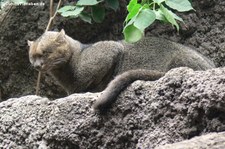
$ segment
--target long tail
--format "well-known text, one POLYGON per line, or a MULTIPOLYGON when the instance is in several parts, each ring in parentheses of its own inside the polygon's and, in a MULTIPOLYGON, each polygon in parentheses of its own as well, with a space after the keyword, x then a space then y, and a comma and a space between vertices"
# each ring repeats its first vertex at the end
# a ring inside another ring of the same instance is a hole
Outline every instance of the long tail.
POLYGON ((117 97, 128 85, 137 80, 144 80, 153 81, 158 79, 162 77, 165 73, 153 70, 141 69, 138 69, 134 70, 130 70, 123 73, 119 75, 113 80, 109 83, 107 87, 100 96, 98 100, 93 104, 93 108, 95 111, 99 111, 106 110, 110 105, 116 101, 117 97))

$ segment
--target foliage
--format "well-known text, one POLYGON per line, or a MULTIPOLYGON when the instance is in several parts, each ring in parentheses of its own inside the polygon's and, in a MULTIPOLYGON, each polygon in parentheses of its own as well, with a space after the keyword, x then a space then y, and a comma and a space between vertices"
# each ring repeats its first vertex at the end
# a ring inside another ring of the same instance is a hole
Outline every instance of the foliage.
MULTIPOLYGON (((176 15, 174 12, 178 11, 179 12, 184 12, 188 11, 193 10, 190 2, 188 2, 192 0, 130 0, 130 1, 127 7, 128 13, 126 18, 124 22, 124 27, 123 32, 126 42, 135 42, 141 39, 144 35, 145 29, 149 26, 156 20, 162 21, 163 22, 172 24, 179 32, 179 26, 177 21, 183 22, 183 19, 176 15)), ((78 1, 65 6, 59 9, 58 11, 63 17, 74 18, 79 18, 86 22, 90 23, 95 22, 100 23, 104 20, 107 9, 113 9, 114 11, 118 10, 119 6, 119 0, 78 0, 78 1)), ((0 9, 9 3, 20 4, 26 3, 27 0, 0 0, 0 9)))
MULTIPOLYGON (((179 32, 179 26, 177 21, 183 22, 183 19, 176 15, 173 11, 183 12, 193 10, 193 9, 189 0, 141 0, 141 3, 137 0, 131 0, 127 6, 128 14, 125 20, 124 25, 123 33, 126 41, 131 42, 135 42, 139 40, 144 36, 144 32, 146 28, 152 24, 155 20, 159 20, 165 23, 169 23, 176 27, 179 32)), ((116 11, 119 7, 119 0, 79 0, 78 2, 72 5, 65 6, 57 11, 64 17, 76 18, 79 17, 85 22, 92 23, 92 19, 93 20, 98 23, 102 22, 105 16, 105 11, 108 7, 116 11)))
POLYGON ((79 17, 80 18, 84 21, 89 23, 93 23, 91 22, 94 21, 98 23, 100 23, 104 20, 105 16, 105 10, 109 8, 114 10, 115 12, 119 7, 119 1, 117 0, 79 0, 77 3, 73 4, 67 5, 59 9, 58 12, 64 17, 75 18, 79 17))
POLYGON ((179 32, 179 26, 177 22, 177 20, 183 23, 183 19, 176 15, 172 10, 177 10, 175 11, 183 12, 188 11, 193 9, 190 2, 187 0, 142 0, 139 4, 137 0, 131 0, 127 7, 128 13, 128 14, 125 20, 125 26, 123 30, 124 36, 125 36, 125 40, 129 42, 135 42, 141 39, 141 38, 144 34, 144 30, 149 26, 156 20, 159 20, 166 23, 169 23, 176 27, 176 28, 179 32))

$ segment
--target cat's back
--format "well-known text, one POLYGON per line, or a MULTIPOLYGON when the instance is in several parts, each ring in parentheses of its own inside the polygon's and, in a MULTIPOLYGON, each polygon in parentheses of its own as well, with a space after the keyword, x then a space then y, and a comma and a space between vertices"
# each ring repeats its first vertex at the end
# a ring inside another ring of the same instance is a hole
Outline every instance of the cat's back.
POLYGON ((166 65, 165 64, 173 57, 174 53, 174 52, 178 50, 177 48, 172 48, 174 47, 173 43, 167 40, 159 38, 153 37, 146 37, 142 39, 139 42, 131 44, 124 41, 120 42, 124 45, 125 49, 125 53, 124 64, 121 70, 122 72, 127 70, 134 69, 152 69, 164 71, 166 69, 166 65))
POLYGON ((187 66, 192 68, 192 62, 195 70, 196 63, 202 63, 206 65, 210 62, 209 60, 199 53, 192 49, 188 47, 178 43, 169 40, 156 37, 146 37, 142 39, 139 42, 131 44, 127 43, 124 41, 120 42, 124 45, 125 49, 125 52, 124 63, 121 68, 121 72, 123 72, 132 69, 150 69, 163 71, 167 71, 172 68, 183 66, 187 66), (186 65, 185 63, 185 59, 196 59, 196 61, 190 62, 192 61, 188 62, 191 64, 186 65), (176 67, 176 63, 175 63, 171 66, 171 62, 176 62, 176 58, 179 63, 176 67), (182 62, 183 60, 184 58, 184 63, 182 62))

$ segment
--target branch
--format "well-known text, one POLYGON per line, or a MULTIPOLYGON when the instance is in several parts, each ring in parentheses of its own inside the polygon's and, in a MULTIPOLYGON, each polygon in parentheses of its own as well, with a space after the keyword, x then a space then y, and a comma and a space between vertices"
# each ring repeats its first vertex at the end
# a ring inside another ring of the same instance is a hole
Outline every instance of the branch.
MULTIPOLYGON (((50 27, 52 22, 56 15, 59 8, 61 4, 61 0, 59 0, 57 7, 53 16, 50 16, 50 18, 47 26, 45 32, 49 30, 50 27)), ((52 0, 50 0, 50 1, 51 1, 52 0)), ((51 11, 51 8, 50 9, 51 11)), ((52 9, 53 9, 53 8, 52 7, 52 9)))
POLYGON ((37 82, 36 89, 36 93, 34 94, 38 95, 39 93, 40 85, 41 75, 41 71, 39 71, 38 74, 37 82))
POLYGON ((49 11, 50 19, 53 15, 53 0, 50 0, 50 13, 49 11))
MULTIPOLYGON (((45 32, 48 31, 52 23, 53 19, 54 19, 61 4, 61 0, 59 0, 57 7, 53 16, 53 0, 50 0, 50 10, 49 15, 50 13, 50 18, 47 26, 45 32)), ((40 87, 41 74, 41 71, 39 71, 37 80, 36 91, 36 95, 40 94, 39 93, 40 87)))

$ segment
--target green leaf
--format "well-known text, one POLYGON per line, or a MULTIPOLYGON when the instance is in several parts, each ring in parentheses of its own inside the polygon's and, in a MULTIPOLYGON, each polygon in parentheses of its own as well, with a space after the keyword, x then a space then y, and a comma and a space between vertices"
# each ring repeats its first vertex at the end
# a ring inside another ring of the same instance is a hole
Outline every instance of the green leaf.
POLYGON ((115 11, 119 8, 119 1, 117 0, 106 0, 106 4, 115 11))
POLYGON ((134 26, 132 25, 128 25, 130 26, 126 26, 123 31, 125 39, 125 41, 132 43, 136 42, 142 38, 144 34, 144 33, 134 26))
POLYGON ((141 7, 141 5, 139 4, 135 4, 137 5, 132 6, 132 10, 130 10, 128 15, 127 16, 125 20, 126 22, 133 18, 136 14, 137 15, 141 7))
POLYGON ((74 10, 76 7, 77 6, 68 5, 63 7, 62 7, 56 12, 62 13, 70 10, 74 10))
MULTIPOLYGON (((168 21, 165 17, 163 13, 160 9, 156 10, 153 10, 156 15, 156 19, 159 20, 160 20, 164 22, 168 22, 168 21)), ((182 18, 181 18, 171 11, 169 9, 168 11, 174 18, 174 19, 178 20, 182 22, 184 22, 182 18)))
POLYGON ((129 21, 128 20, 128 24, 127 22, 125 26, 124 29, 129 26, 132 25, 133 25, 134 22, 136 18, 136 16, 134 17, 129 21))
POLYGON ((155 21, 156 17, 155 13, 151 10, 149 9, 142 9, 138 15, 137 16, 134 22, 134 26, 136 27, 142 31, 149 26, 155 21))
POLYGON ((174 13, 171 11, 169 11, 173 17, 177 20, 182 21, 180 22, 184 22, 182 18, 178 16, 174 13))
POLYGON ((160 7, 160 9, 165 17, 171 24, 175 26, 177 30, 179 30, 179 26, 176 21, 173 15, 171 15, 172 12, 166 8, 161 4, 160 7))
POLYGON ((100 23, 102 22, 105 16, 105 8, 98 6, 93 6, 92 9, 92 17, 95 22, 100 23))
POLYGON ((72 16, 76 17, 83 11, 84 7, 76 7, 74 10, 70 11, 66 11, 61 13, 62 16, 65 17, 72 16))
POLYGON ((92 0, 79 0, 76 5, 89 6, 98 4, 98 3, 102 1, 92 0))
POLYGON ((142 5, 142 8, 145 9, 150 9, 149 4, 146 4, 142 5))
POLYGON ((133 8, 137 5, 137 0, 131 0, 128 5, 127 8, 128 12, 131 12, 133 8))
POLYGON ((156 16, 156 19, 164 22, 169 22, 167 20, 160 9, 156 10, 153 10, 156 16))
POLYGON ((176 10, 180 12, 183 12, 188 11, 193 9, 193 7, 192 7, 190 2, 187 0, 166 0, 165 2, 167 6, 171 7, 171 8, 176 10))
POLYGON ((92 22, 92 20, 90 14, 86 13, 87 12, 83 12, 79 14, 79 16, 82 20, 91 24, 92 22))

